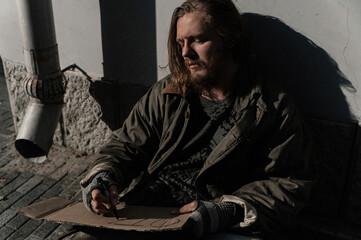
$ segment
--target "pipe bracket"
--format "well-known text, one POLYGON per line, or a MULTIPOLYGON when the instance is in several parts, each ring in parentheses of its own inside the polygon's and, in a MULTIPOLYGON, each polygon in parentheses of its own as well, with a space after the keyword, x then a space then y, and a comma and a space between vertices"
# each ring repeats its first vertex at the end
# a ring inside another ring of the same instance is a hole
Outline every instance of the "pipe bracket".
POLYGON ((28 49, 24 48, 24 53, 27 72, 34 75, 51 73, 60 71, 59 56, 58 50, 58 46, 56 43, 54 46, 42 48, 36 48, 28 49))
POLYGON ((43 103, 51 103, 62 102, 63 96, 65 93, 65 82, 62 74, 57 73, 56 75, 51 76, 46 79, 40 79, 34 75, 28 74, 28 76, 23 79, 23 85, 26 93, 30 96, 38 99, 43 103))

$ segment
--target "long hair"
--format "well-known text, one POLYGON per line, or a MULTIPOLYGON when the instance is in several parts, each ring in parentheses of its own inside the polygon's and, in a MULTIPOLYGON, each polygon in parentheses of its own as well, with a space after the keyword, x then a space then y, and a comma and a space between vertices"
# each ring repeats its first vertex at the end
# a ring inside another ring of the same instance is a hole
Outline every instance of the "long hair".
POLYGON ((181 87, 187 82, 188 71, 181 53, 181 48, 176 41, 177 29, 177 21, 187 13, 200 12, 210 16, 210 23, 214 28, 224 42, 232 42, 233 44, 232 55, 235 61, 236 61, 240 64, 246 64, 251 58, 252 52, 244 20, 234 4, 231 0, 186 0, 182 5, 174 10, 171 21, 168 40, 168 64, 172 77, 172 82, 181 87))

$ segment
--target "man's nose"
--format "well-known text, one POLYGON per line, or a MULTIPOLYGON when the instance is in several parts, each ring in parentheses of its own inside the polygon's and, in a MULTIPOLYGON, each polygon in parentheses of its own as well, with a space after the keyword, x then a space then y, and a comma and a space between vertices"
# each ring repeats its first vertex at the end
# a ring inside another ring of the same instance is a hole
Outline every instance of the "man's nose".
POLYGON ((183 58, 190 58, 194 56, 194 51, 189 44, 184 44, 183 48, 182 49, 182 54, 183 58))

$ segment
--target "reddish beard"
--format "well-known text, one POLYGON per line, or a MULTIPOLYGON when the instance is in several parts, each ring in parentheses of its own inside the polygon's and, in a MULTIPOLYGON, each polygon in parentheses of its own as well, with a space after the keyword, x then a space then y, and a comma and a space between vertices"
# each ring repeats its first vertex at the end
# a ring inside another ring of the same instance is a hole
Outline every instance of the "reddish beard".
POLYGON ((218 84, 220 80, 219 75, 220 77, 221 66, 220 61, 217 61, 216 58, 212 58, 208 64, 205 63, 199 60, 195 60, 188 62, 187 60, 185 63, 187 70, 187 85, 190 86, 197 91, 200 92, 203 90, 207 90, 218 84), (194 64, 198 65, 197 69, 195 69, 191 71, 189 67, 189 65, 193 65, 194 64), (201 75, 201 71, 205 73, 201 75))

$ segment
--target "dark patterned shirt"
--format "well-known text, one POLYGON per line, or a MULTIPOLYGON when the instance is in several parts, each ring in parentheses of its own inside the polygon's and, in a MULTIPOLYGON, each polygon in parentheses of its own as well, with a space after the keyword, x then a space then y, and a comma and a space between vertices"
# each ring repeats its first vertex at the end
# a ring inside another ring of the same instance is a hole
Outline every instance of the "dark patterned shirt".
POLYGON ((235 122, 234 116, 231 113, 231 108, 234 102, 233 96, 230 96, 220 101, 213 101, 200 97, 194 105, 193 113, 191 114, 190 125, 183 141, 183 147, 174 159, 160 171, 158 177, 170 190, 170 195, 179 206, 200 198, 194 187, 195 180, 204 163, 209 155, 233 126, 235 122))

